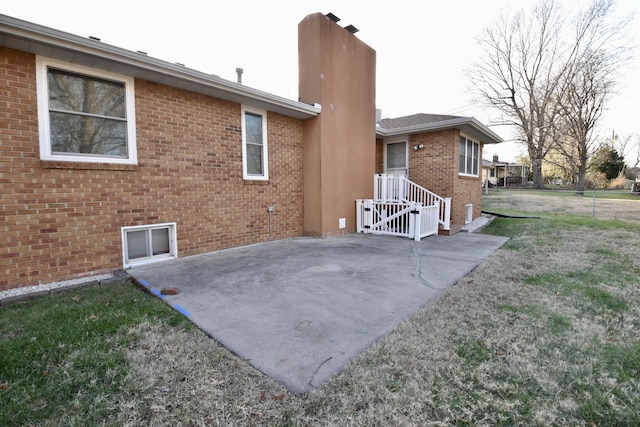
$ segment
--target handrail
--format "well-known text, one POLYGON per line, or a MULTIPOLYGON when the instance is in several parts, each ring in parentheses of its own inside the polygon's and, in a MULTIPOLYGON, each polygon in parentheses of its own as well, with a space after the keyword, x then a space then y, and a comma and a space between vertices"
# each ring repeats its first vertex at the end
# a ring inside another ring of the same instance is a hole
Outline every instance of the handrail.
POLYGON ((404 176, 400 175, 384 174, 374 174, 374 201, 379 202, 394 202, 398 203, 407 202, 414 202, 419 203, 423 206, 431 206, 439 202, 439 217, 438 221, 442 226, 444 230, 450 230, 450 220, 451 198, 444 198, 411 181, 404 176))

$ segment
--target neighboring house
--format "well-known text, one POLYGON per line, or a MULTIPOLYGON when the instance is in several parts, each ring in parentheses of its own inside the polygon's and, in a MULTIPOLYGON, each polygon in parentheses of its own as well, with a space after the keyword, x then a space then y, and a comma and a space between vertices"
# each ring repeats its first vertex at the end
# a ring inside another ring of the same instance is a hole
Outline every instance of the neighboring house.
POLYGON ((510 185, 525 185, 527 182, 527 166, 523 164, 504 162, 500 162, 498 155, 494 155, 492 161, 483 159, 482 184, 483 187, 487 185, 491 187, 507 187, 510 185))
POLYGON ((6 16, 0 15, 0 180, 0 290, 95 275, 145 263, 161 261, 270 240, 303 236, 327 237, 356 231, 355 199, 372 197, 375 172, 401 173, 401 145, 404 141, 404 168, 410 179, 452 198, 452 224, 464 224, 471 204, 473 218, 480 213, 479 161, 483 144, 501 140, 473 118, 417 115, 413 124, 396 119, 375 123, 375 51, 325 15, 313 13, 299 23, 299 101, 293 101, 214 76, 106 44, 6 16))

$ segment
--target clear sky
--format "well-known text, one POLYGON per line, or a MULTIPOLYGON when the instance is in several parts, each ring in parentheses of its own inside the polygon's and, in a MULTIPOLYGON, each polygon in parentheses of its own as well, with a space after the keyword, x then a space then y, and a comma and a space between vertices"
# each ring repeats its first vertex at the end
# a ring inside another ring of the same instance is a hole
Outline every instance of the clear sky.
MULTIPOLYGON (((140 50, 155 58, 184 64, 188 67, 235 81, 235 67, 244 68, 243 84, 294 100, 298 97, 297 25, 307 14, 332 12, 341 19, 340 25, 354 24, 360 31, 355 35, 377 51, 377 107, 382 109, 383 117, 396 117, 418 113, 433 113, 473 116, 490 126, 492 114, 473 101, 465 71, 471 67, 480 50, 475 40, 483 28, 491 24, 501 12, 518 7, 530 7, 536 0, 465 0, 437 2, 400 0, 380 2, 368 0, 271 0, 208 1, 186 0, 177 1, 115 0, 94 3, 83 0, 22 0, 6 2, 0 7, 0 13, 82 36, 95 36, 105 43, 132 50, 140 50)), ((640 60, 636 59, 622 75, 618 94, 612 102, 598 134, 610 136, 613 130, 620 135, 640 133, 638 101, 640 97, 640 60)), ((623 15, 638 14, 629 29, 629 34, 640 38, 640 2, 636 0, 617 0, 617 11, 623 15)), ((505 143, 485 149, 484 158, 499 154, 501 160, 514 160, 525 149, 516 143, 505 143)), ((490 127, 506 140, 512 139, 511 129, 503 127, 490 127)), ((566 7, 586 4, 587 0, 562 0, 566 7)))

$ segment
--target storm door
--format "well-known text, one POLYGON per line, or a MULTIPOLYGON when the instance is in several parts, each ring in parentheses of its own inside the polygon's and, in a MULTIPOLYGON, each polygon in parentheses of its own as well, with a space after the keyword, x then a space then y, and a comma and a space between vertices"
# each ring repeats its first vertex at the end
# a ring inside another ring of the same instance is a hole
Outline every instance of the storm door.
POLYGON ((385 143, 384 164, 385 173, 390 174, 406 176, 408 175, 408 160, 407 141, 402 141, 398 142, 389 142, 385 143))

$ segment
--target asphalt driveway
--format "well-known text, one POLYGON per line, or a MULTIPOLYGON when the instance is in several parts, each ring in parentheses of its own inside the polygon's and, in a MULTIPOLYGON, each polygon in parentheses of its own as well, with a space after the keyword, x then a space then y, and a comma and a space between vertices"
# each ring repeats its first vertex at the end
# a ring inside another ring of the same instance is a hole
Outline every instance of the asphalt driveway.
POLYGON ((455 283, 506 242, 508 238, 463 232, 452 236, 432 236, 418 242, 396 237, 351 234, 327 239, 299 238, 269 242, 132 268, 128 272, 132 277, 186 316, 204 331, 261 371, 281 383, 294 393, 302 393, 321 385, 345 367, 350 360, 444 290, 455 283), (160 296, 160 290, 166 287, 178 287, 179 295, 160 296))

